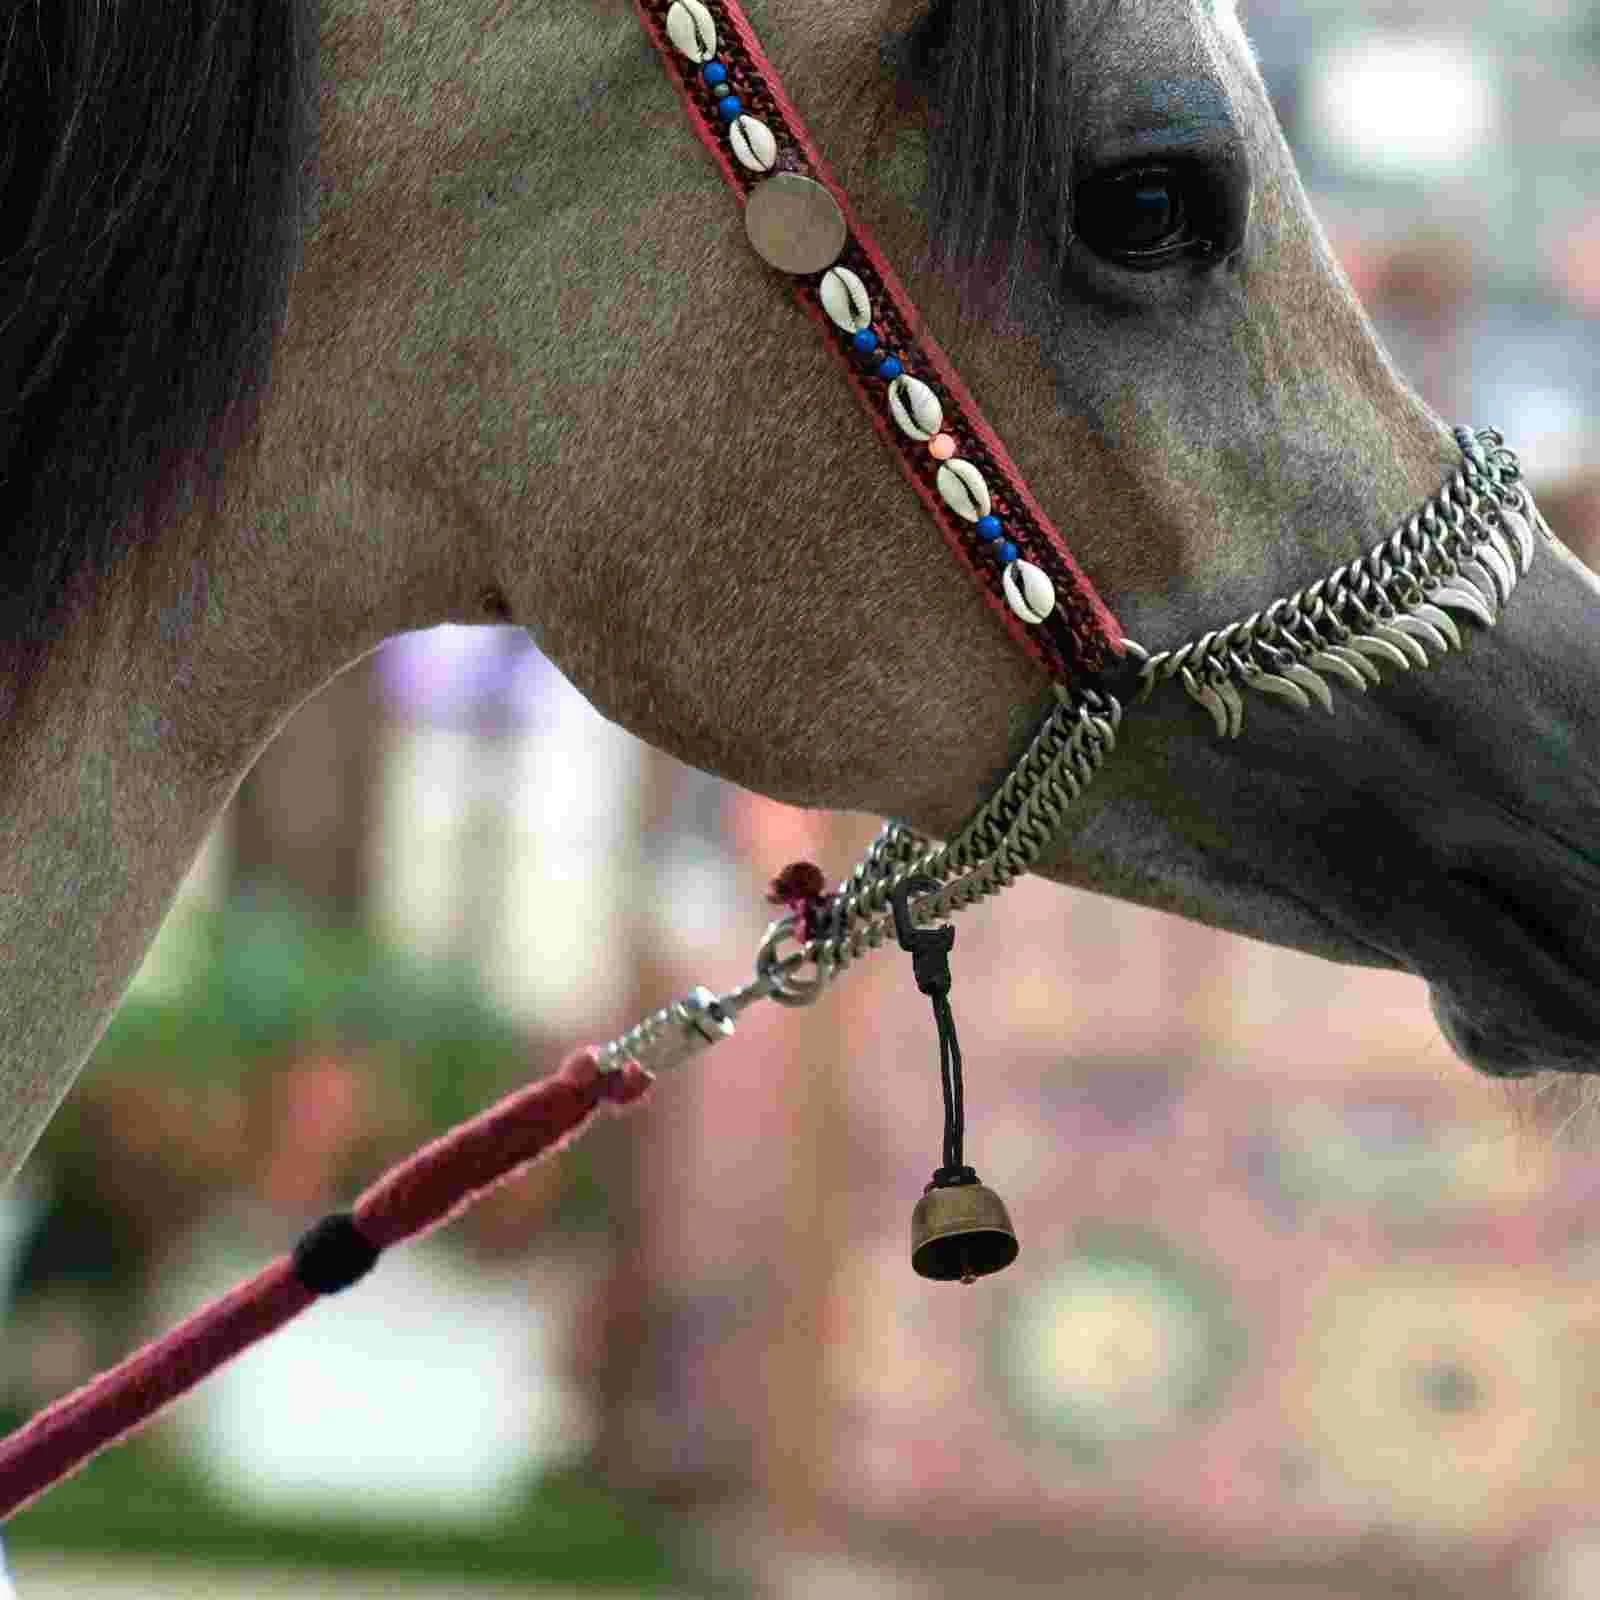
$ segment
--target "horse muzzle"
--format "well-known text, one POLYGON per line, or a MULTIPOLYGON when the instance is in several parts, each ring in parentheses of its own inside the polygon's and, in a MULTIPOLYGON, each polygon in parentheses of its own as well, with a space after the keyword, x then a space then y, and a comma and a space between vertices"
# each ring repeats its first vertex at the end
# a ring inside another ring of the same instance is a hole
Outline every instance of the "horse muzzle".
POLYGON ((1600 1039, 1592 1033, 1586 1042, 1563 1034, 1530 1017, 1499 1007, 1481 1007, 1443 985, 1429 984, 1429 1003, 1440 1030, 1457 1055, 1477 1072, 1500 1079, 1522 1079, 1546 1072, 1586 1075, 1600 1074, 1600 1039))

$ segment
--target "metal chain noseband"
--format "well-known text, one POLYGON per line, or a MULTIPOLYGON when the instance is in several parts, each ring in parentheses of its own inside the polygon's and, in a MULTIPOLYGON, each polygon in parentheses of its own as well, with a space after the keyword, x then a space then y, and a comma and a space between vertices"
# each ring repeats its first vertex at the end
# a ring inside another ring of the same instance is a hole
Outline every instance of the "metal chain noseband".
POLYGON ((1219 736, 1236 737, 1242 728, 1244 703, 1234 682, 1307 711, 1315 701, 1333 713, 1329 678, 1363 693, 1381 681, 1381 669, 1425 669, 1463 641, 1451 611, 1491 627, 1535 555, 1535 529, 1548 540, 1550 532, 1521 479, 1519 460, 1496 429, 1474 431, 1458 426, 1453 432, 1464 459, 1441 489, 1378 546, 1289 597, 1274 600, 1267 608, 1177 648, 1152 655, 1131 640, 1123 646, 1141 660, 1141 704, 1157 683, 1178 676, 1186 693, 1212 715, 1219 736))

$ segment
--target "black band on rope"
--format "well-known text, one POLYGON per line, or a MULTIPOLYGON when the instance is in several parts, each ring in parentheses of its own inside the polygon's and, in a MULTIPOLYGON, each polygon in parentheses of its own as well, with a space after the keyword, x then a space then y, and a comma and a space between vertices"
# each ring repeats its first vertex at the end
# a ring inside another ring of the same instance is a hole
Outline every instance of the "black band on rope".
POLYGON ((298 1240, 293 1250, 292 1265, 295 1276, 306 1288, 320 1295, 337 1293, 357 1282, 369 1272, 382 1252, 359 1231, 350 1212, 335 1212, 323 1217, 298 1240))

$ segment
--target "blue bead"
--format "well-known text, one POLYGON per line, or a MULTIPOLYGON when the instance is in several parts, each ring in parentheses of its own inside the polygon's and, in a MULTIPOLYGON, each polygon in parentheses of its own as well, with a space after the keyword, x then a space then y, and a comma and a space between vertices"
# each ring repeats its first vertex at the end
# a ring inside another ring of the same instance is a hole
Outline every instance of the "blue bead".
POLYGON ((996 549, 997 559, 1003 564, 1008 565, 1019 558, 1019 551, 1015 544, 1008 540, 1001 540, 996 549))
POLYGON ((852 341, 856 350, 864 354, 869 353, 875 349, 878 343, 877 335, 868 327, 853 334, 852 341))
POLYGON ((731 94, 719 100, 718 105, 719 113, 724 121, 731 122, 742 112, 742 103, 738 97, 731 94))
POLYGON ((709 85, 714 85, 725 81, 727 74, 727 68, 719 62, 713 61, 704 66, 702 70, 703 80, 709 85))
POLYGON ((884 379, 890 380, 901 375, 903 371, 902 365, 898 359, 891 356, 883 359, 877 370, 879 376, 884 379))
POLYGON ((976 530, 979 536, 986 541, 991 541, 999 537, 1001 526, 1000 520, 991 513, 979 518, 976 524, 976 530))

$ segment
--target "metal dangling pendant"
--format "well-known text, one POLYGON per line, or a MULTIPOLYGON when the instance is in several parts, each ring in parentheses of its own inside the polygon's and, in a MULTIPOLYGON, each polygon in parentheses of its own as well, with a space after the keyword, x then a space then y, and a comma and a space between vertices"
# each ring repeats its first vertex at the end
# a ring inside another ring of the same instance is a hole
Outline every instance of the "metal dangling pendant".
POLYGON ((931 1180, 915 1207, 911 1224, 911 1255, 914 1272, 930 1280, 972 1283, 978 1278, 1001 1270, 1017 1258, 1020 1246, 1001 1198, 974 1177, 971 1181, 943 1184, 931 1180))
POLYGON ((935 879, 914 877, 897 884, 890 894, 899 944, 912 955, 918 989, 931 997, 941 1045, 941 1072, 945 1106, 944 1165, 936 1171, 914 1209, 911 1226, 912 1267, 917 1274, 931 1280, 972 1283, 1011 1264, 1020 1246, 1003 1202, 962 1162, 963 1127, 961 1057, 948 997, 951 981, 947 957, 956 933, 951 926, 917 930, 911 923, 907 895, 936 892, 941 886, 935 879))

